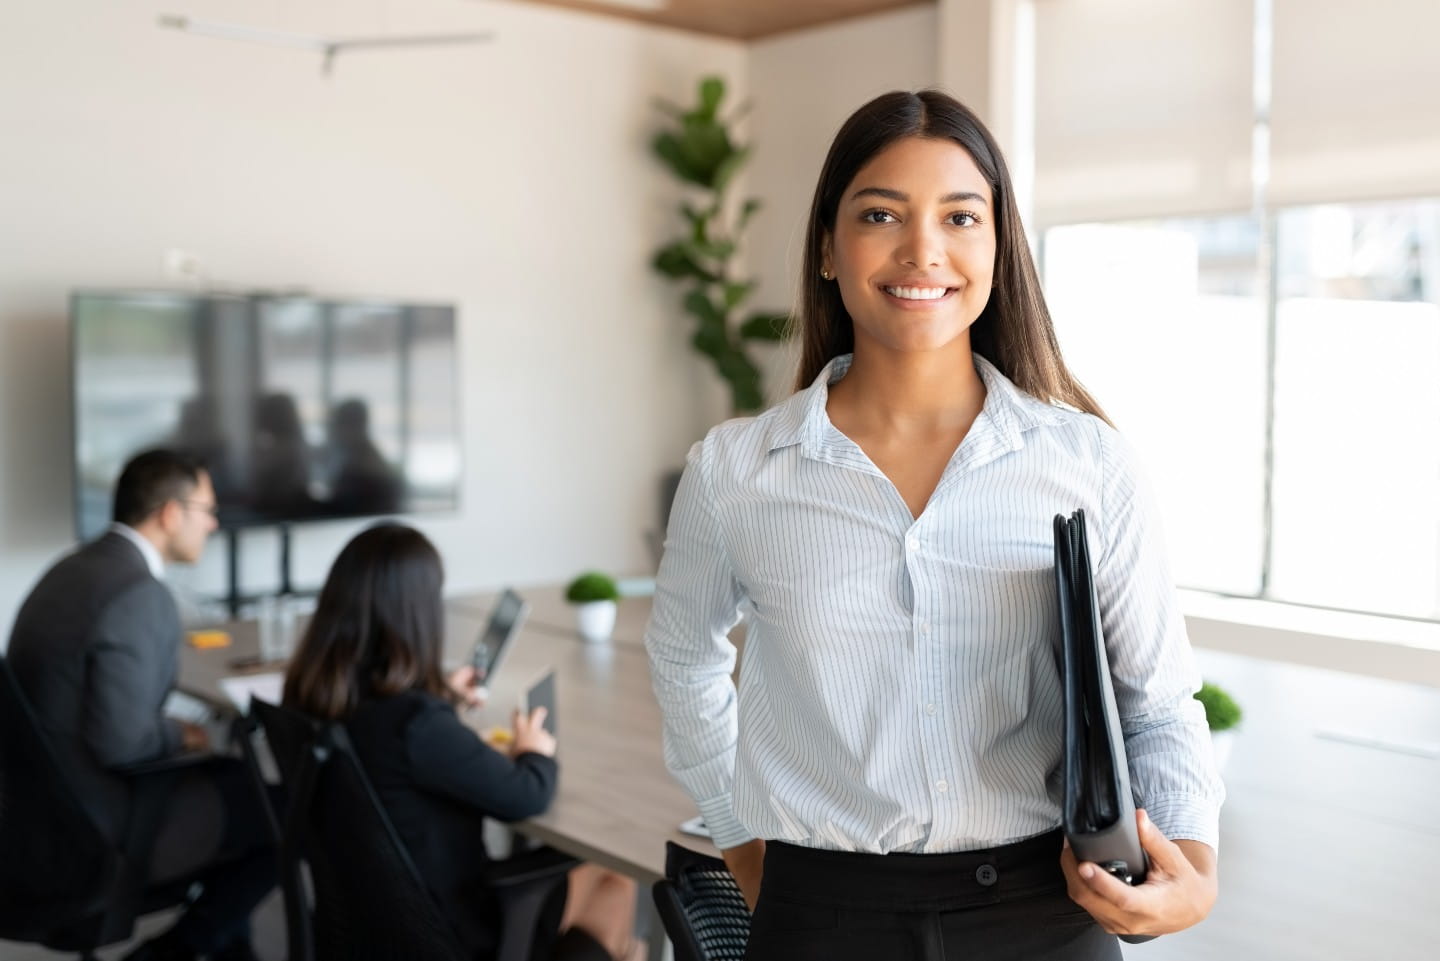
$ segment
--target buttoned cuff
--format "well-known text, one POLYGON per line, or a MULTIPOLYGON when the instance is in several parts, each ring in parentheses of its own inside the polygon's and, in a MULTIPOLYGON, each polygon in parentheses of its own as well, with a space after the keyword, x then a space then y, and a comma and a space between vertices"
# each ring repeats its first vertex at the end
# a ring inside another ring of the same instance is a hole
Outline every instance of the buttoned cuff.
POLYGON ((733 797, 729 793, 697 803, 698 807, 716 847, 723 850, 739 846, 755 839, 753 835, 736 819, 733 810, 733 797))
POLYGON ((1174 794, 1149 800, 1144 806, 1148 817, 1168 840, 1186 839, 1199 841, 1208 845, 1218 853, 1219 843, 1219 804, 1206 798, 1192 795, 1174 794))

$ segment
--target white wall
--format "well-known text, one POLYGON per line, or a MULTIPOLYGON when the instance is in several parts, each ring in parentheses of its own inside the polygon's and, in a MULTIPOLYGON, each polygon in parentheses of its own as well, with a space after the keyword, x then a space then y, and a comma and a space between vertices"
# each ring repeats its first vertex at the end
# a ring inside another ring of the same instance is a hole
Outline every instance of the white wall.
MULTIPOLYGON (((366 294, 458 303, 467 474, 459 514, 420 520, 446 555, 451 590, 561 579, 588 565, 635 572, 648 564, 641 531, 654 524, 656 480, 718 414, 672 292, 650 273, 649 254, 671 229, 676 189, 648 152, 655 96, 685 99, 702 72, 719 72, 743 97, 747 53, 736 43, 523 4, 412 0, 358 4, 321 0, 293 4, 187 0, 166 7, 194 17, 336 34, 492 29, 498 38, 487 46, 343 54, 329 78, 311 53, 187 35, 155 27, 156 4, 137 0, 11 4, 0 39, 0 546, 0 638, 34 577, 71 543, 66 297, 74 286, 174 287, 161 265, 167 247, 196 252, 213 281, 233 286, 302 286, 331 295, 366 294)), ((314 586, 354 524, 303 529, 296 543, 297 581, 314 586)), ((273 584, 274 541, 254 534, 246 541, 246 585, 273 584)), ((216 541, 192 584, 219 585, 221 552, 216 541)))
MULTIPOLYGON (((803 252, 804 231, 815 184, 830 142, 847 116, 867 101, 890 90, 923 88, 937 83, 936 11, 933 6, 923 5, 785 35, 752 44, 747 55, 749 83, 754 105, 747 130, 756 148, 746 187, 766 204, 751 230, 746 250, 752 273, 760 280, 755 302, 782 308, 793 305, 803 252)), ((769 363, 767 390, 776 399, 787 394, 793 377, 793 351, 776 352, 769 363)))

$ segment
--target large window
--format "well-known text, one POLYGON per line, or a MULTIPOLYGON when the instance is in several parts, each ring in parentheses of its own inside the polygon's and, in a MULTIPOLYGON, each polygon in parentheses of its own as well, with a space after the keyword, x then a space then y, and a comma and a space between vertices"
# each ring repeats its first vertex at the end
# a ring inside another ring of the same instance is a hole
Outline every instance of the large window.
POLYGON ((1066 360, 1140 454, 1161 502, 1176 579, 1187 586, 1246 595, 1259 593, 1262 573, 1266 363, 1264 302, 1258 293, 1258 230, 1250 219, 1238 218, 1067 226, 1049 230, 1044 243, 1045 286, 1066 360))
POLYGON ((1061 226, 1046 231, 1042 250, 1046 289, 1066 359, 1143 455, 1164 512, 1176 578, 1184 587, 1406 616, 1440 617, 1440 202, 1416 202, 1284 208, 1271 222, 1274 271, 1261 271, 1262 225, 1250 215, 1061 226))
POLYGON ((1313 206, 1283 211, 1278 218, 1273 504, 1270 591, 1277 599, 1425 617, 1440 617, 1440 287, 1440 202, 1313 206))

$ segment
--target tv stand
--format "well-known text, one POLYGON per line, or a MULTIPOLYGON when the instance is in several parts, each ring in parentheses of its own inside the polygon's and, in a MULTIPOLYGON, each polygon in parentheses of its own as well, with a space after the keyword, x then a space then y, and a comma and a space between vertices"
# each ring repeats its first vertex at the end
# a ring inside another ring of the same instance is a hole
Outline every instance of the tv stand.
MULTIPOLYGON (((239 584, 240 536, 241 529, 228 527, 225 531, 227 546, 227 578, 226 609, 231 620, 239 619, 241 604, 260 595, 241 595, 239 584)), ((277 528, 279 535, 279 586, 276 593, 282 596, 294 593, 291 575, 292 529, 290 524, 280 524, 277 528)))

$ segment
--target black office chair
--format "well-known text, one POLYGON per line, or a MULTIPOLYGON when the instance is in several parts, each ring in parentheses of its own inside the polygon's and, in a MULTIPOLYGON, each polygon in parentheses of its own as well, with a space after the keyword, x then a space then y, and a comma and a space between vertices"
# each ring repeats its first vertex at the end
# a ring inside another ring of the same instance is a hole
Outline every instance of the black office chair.
POLYGON ((667 841, 665 878, 653 884, 652 894, 665 930, 673 945, 675 961, 740 961, 744 957, 750 929, 750 913, 737 884, 723 861, 667 841))
POLYGON ((130 825, 121 846, 111 843, 82 805, 4 657, 0 659, 0 938, 40 944, 55 950, 79 952, 83 959, 93 959, 96 948, 130 938, 137 916, 184 902, 193 879, 181 879, 158 886, 147 884, 149 858, 168 786, 194 760, 184 759, 137 767, 134 772, 147 774, 132 786, 130 825))
MULTIPOLYGON (((393 958, 469 961, 449 923, 441 913, 372 788, 341 724, 316 724, 302 714, 255 699, 250 712, 267 735, 287 796, 286 811, 276 817, 286 909, 290 961, 388 961, 393 958), (309 907, 299 865, 302 858, 308 863, 314 892, 313 914, 309 907)), ((543 915, 557 906, 566 874, 577 860, 547 847, 495 862, 488 885, 501 904, 502 925, 496 961, 528 961, 543 915)), ((259 772, 252 750, 246 749, 254 771, 259 772)))

